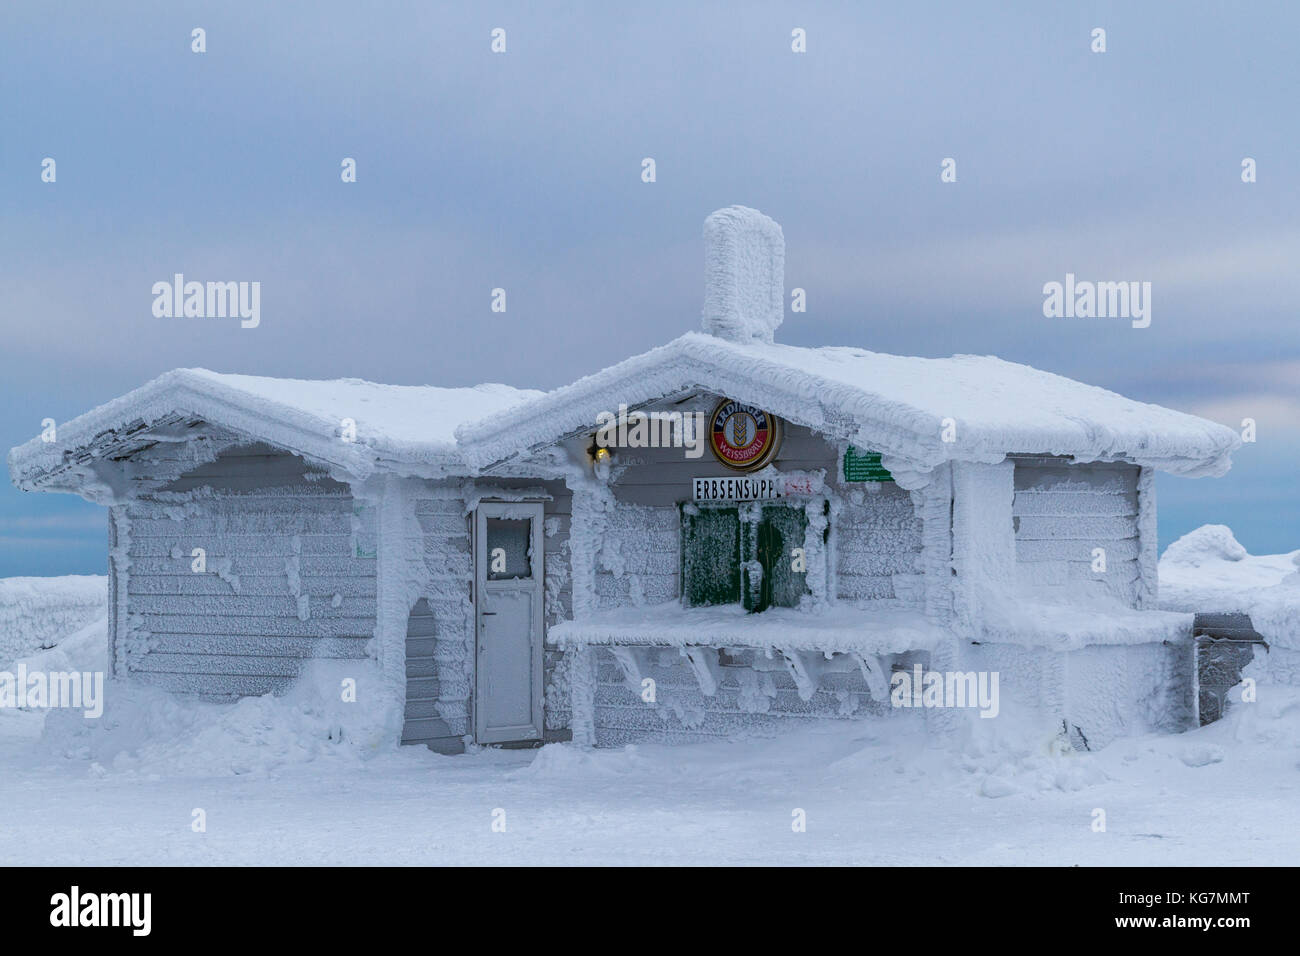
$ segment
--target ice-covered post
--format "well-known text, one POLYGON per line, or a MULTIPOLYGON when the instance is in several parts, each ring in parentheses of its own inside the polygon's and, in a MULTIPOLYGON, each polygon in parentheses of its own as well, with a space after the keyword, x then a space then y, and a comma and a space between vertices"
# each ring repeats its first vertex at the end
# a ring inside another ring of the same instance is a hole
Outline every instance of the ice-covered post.
POLYGON ((595 692, 597 680, 597 665, 594 648, 578 643, 567 652, 570 658, 569 682, 570 686, 571 725, 572 743, 578 746, 595 747, 595 692))
POLYGON ((709 334, 740 343, 757 342, 771 343, 784 314, 784 238, 780 225, 757 210, 741 206, 732 206, 715 211, 705 221, 706 289, 703 313, 703 330, 709 334))

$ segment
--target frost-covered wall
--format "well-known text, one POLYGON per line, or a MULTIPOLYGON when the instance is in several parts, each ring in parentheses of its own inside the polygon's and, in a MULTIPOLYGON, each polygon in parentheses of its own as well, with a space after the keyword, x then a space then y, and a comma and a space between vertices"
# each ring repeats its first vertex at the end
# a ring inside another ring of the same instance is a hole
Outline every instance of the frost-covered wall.
MULTIPOLYGON (((782 653, 736 647, 722 653, 715 649, 698 648, 691 653, 709 656, 704 665, 712 675, 712 694, 704 693, 696 667, 678 647, 626 649, 599 647, 585 651, 593 657, 595 745, 616 746, 640 740, 678 742, 772 732, 793 722, 889 714, 891 710, 888 700, 875 698, 869 691, 857 661, 843 653, 825 662, 818 653, 805 658, 819 667, 814 687, 801 685, 782 653), (645 679, 653 680, 653 700, 646 700, 645 679)), ((922 653, 893 656, 894 665, 905 669, 928 658, 922 653)))
POLYGON ((953 491, 952 525, 953 531, 954 608, 957 620, 969 633, 977 630, 988 608, 1013 589, 1016 578, 1012 509, 1013 467, 1009 460, 994 464, 955 462, 952 469, 953 491))
MULTIPOLYGON (((539 498, 543 501, 545 619, 548 626, 573 614, 569 549, 571 494, 562 481, 506 478, 485 478, 469 481, 421 482, 409 494, 419 542, 419 565, 407 594, 413 611, 407 622, 405 647, 407 687, 402 743, 426 745, 443 752, 458 752, 472 735, 475 651, 472 538, 473 509, 482 498, 539 498)), ((562 651, 547 647, 543 667, 545 729, 558 732, 568 728, 568 698, 562 651)))
MULTIPOLYGON (((572 494, 562 481, 542 483, 551 496, 544 502, 544 615, 546 628, 573 617, 572 561, 570 533, 572 518, 572 494)), ((544 642, 543 691, 544 737, 549 740, 567 738, 571 722, 568 665, 564 652, 544 642)))
POLYGON ((961 651, 961 669, 998 672, 1000 694, 1008 709, 1029 710, 1038 714, 1044 728, 1065 730, 1075 748, 1096 750, 1119 737, 1152 732, 1179 732, 1193 727, 1193 676, 1191 643, 1152 643, 1092 646, 1066 651, 1001 644, 966 644, 961 651))
POLYGON ((1073 464, 1045 459, 1017 460, 1013 509, 1017 570, 1021 586, 1053 600, 1069 601, 1092 592, 1105 593, 1132 607, 1138 607, 1143 590, 1142 561, 1144 551, 1153 563, 1156 545, 1153 533, 1144 540, 1139 534, 1139 467, 1124 463, 1073 464), (1104 571, 1096 570, 1104 559, 1104 571))
POLYGON ((1114 600, 1133 608, 1145 607, 1155 583, 1142 570, 1154 552, 1154 494, 1149 480, 1140 480, 1139 467, 1125 463, 1072 463, 1061 458, 1015 456, 997 465, 953 464, 953 548, 955 623, 965 638, 957 646, 954 664, 958 669, 999 672, 1003 700, 1035 710, 1047 725, 1063 725, 1076 747, 1099 747, 1121 735, 1186 729, 1191 723, 1193 675, 1189 641, 1166 639, 1168 621, 1137 621, 1131 613, 1115 629, 1147 626, 1146 640, 1117 641, 1109 629, 1114 600), (1091 622, 1104 642, 1068 649, 1032 645, 1057 643, 1065 637, 1037 612, 1016 613, 1024 600, 1065 607, 1061 629, 1091 622))
MULTIPOLYGON (((923 603, 922 517, 918 514, 914 497, 893 482, 840 483, 837 478, 832 485, 841 498, 831 520, 837 595, 841 600, 860 601, 864 600, 895 599, 906 605, 919 607, 923 603)), ((832 458, 831 473, 837 472, 832 458)))
MULTIPOLYGON (((245 696, 282 690, 296 677, 305 658, 364 658, 375 628, 376 598, 373 521, 343 485, 299 458, 265 445, 234 446, 162 488, 146 490, 114 509, 114 598, 110 643, 115 672, 172 690, 214 696, 245 696)), ((149 453, 154 468, 167 449, 149 453)))
POLYGON ((1151 732, 1177 733, 1194 727, 1194 664, 1192 642, 1151 642, 1133 645, 1084 647, 1066 654, 1066 714, 1085 734, 1091 729, 1090 747, 1103 746, 1118 737, 1151 732))
POLYGON ((621 502, 616 508, 606 513, 604 529, 595 567, 595 595, 597 608, 639 606, 675 600, 680 596, 680 515, 677 506, 649 506, 621 502))
POLYGON ((473 648, 474 644, 471 516, 467 514, 464 492, 459 484, 428 482, 411 493, 419 564, 417 583, 404 600, 410 606, 406 644, 406 695, 402 743, 422 743, 440 750, 453 751, 463 748, 462 737, 472 733, 473 648))

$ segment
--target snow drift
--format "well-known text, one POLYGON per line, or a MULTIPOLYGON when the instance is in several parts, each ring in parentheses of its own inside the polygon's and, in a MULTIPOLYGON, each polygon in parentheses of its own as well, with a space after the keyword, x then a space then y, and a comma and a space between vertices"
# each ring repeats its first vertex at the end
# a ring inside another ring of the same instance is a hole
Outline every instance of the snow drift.
POLYGON ((1159 560, 1160 606, 1169 610, 1204 612, 1236 612, 1248 614, 1254 627, 1272 646, 1300 651, 1300 550, 1278 555, 1251 556, 1225 525, 1205 525, 1172 542, 1159 560))
POLYGON ((0 665, 53 646, 62 638, 105 616, 107 609, 107 576, 70 575, 58 577, 17 577, 0 579, 0 665))
MULTIPOLYGON (((300 678, 282 695, 244 698, 234 703, 218 703, 170 693, 133 681, 109 679, 105 684, 104 715, 90 720, 78 709, 4 711, 4 736, 38 736, 38 749, 53 756, 91 761, 92 772, 131 771, 177 775, 255 774, 321 759, 355 762, 396 748, 391 708, 385 706, 377 664, 368 660, 305 661, 300 678)), ((105 577, 0 579, 0 620, 5 621, 3 670, 24 664, 28 672, 106 672, 108 668, 105 577)))
POLYGON ((245 697, 233 703, 209 702, 168 692, 130 681, 108 681, 104 716, 96 720, 84 719, 79 711, 49 711, 38 747, 51 756, 91 761, 91 773, 130 772, 181 776, 264 775, 285 767, 321 760, 357 763, 379 753, 396 750, 397 733, 386 724, 390 712, 379 704, 380 676, 372 661, 308 661, 297 681, 282 696, 245 697), (345 700, 344 682, 356 681, 356 701, 345 700))

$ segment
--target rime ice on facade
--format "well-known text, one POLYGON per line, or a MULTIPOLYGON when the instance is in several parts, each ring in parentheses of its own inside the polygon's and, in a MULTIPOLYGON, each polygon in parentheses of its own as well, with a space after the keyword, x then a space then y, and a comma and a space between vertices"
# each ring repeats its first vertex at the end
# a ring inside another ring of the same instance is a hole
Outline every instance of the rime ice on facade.
MULTIPOLYGON (((10 475, 21 488, 77 493, 110 507, 110 656, 115 676, 220 699, 285 690, 311 658, 348 660, 374 670, 393 739, 456 751, 469 742, 687 740, 891 710, 890 677, 896 671, 999 672, 1004 700, 1091 747, 1131 731, 1188 726, 1192 721, 1191 614, 1157 609, 1154 473, 1222 475, 1239 440, 1231 429, 993 357, 907 358, 848 348, 798 348, 773 342, 783 315, 784 240, 779 225, 751 209, 731 206, 707 218, 704 328, 547 394, 490 385, 465 390, 282 380, 179 369, 60 427, 57 445, 34 440, 9 452, 10 475), (597 442, 597 422, 621 409, 681 428, 699 419, 710 452, 690 458, 679 441, 627 448, 597 442)), ((956 712, 926 711, 936 731, 956 726, 956 712)))

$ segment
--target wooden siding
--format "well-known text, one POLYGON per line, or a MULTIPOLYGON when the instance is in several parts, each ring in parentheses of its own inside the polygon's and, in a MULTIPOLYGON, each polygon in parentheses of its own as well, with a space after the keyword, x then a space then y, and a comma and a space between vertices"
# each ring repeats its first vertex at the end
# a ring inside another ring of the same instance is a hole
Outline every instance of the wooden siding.
MULTIPOLYGON (((297 675, 305 658, 363 658, 374 633, 376 608, 375 560, 356 556, 365 543, 366 516, 359 512, 347 488, 297 457, 262 444, 232 448, 155 492, 146 493, 126 507, 129 566, 122 576, 126 595, 126 633, 113 646, 125 656, 126 671, 139 680, 172 690, 216 697, 246 696, 283 690, 297 675), (192 571, 192 550, 205 549, 206 573, 192 571)), ((151 467, 158 467, 162 449, 150 449, 151 467)))
POLYGON ((422 743, 445 752, 453 752, 459 748, 454 744, 460 742, 440 715, 438 703, 446 689, 438 678, 439 666, 436 618, 427 598, 420 598, 411 612, 408 621, 406 643, 406 694, 402 743, 422 743))
POLYGON ((832 539, 836 554, 836 584, 838 597, 843 600, 898 599, 921 607, 924 594, 919 586, 906 595, 899 586, 895 575, 912 577, 923 574, 923 521, 909 493, 893 482, 847 483, 837 487, 844 500, 838 515, 832 517, 832 539))
POLYGON ((1021 583, 1041 593, 1067 599, 1079 594, 1081 586, 1107 592, 1130 606, 1137 606, 1139 589, 1138 466, 1121 463, 1016 462, 1014 477, 1013 524, 1015 530, 1017 573, 1021 583), (1105 549, 1106 570, 1103 574, 1092 570, 1095 548, 1105 549))

